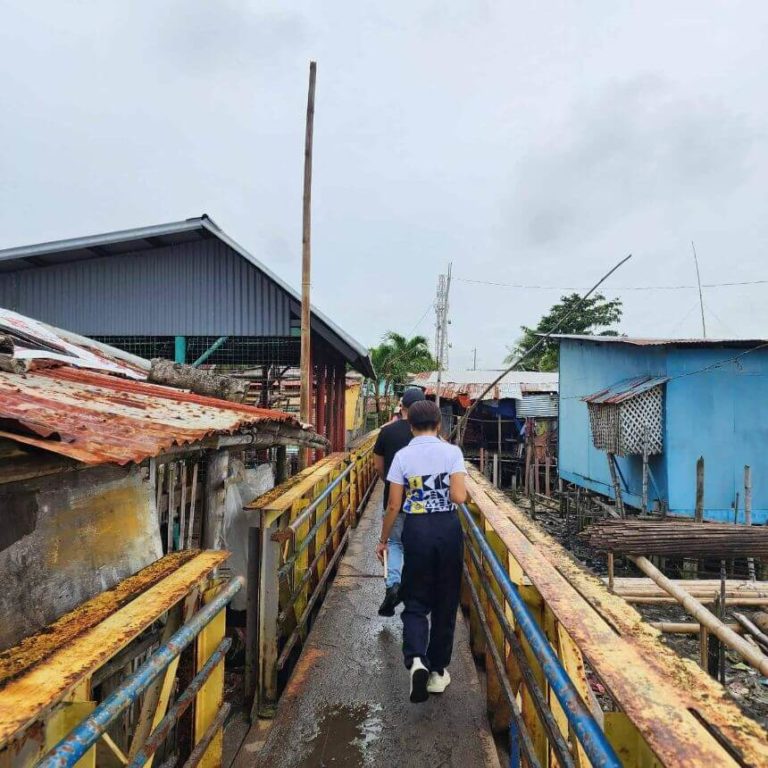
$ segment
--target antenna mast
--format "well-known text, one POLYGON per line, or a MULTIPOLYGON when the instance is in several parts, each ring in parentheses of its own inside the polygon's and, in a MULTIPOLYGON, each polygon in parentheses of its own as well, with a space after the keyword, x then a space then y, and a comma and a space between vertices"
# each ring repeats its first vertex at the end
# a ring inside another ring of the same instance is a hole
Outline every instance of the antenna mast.
POLYGON ((439 275, 435 307, 436 322, 435 351, 438 365, 435 400, 438 407, 440 406, 440 395, 443 369, 447 368, 448 362, 448 351, 449 345, 447 339, 449 320, 449 297, 452 263, 449 263, 447 273, 439 275))

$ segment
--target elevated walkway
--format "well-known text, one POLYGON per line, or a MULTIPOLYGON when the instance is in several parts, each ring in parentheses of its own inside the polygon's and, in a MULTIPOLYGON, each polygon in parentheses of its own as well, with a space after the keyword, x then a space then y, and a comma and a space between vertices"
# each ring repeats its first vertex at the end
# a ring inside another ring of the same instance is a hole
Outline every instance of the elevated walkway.
POLYGON ((351 768, 395 765, 399 768, 448 767, 496 768, 499 764, 485 711, 485 699, 471 655, 468 632, 462 616, 458 619, 451 673, 452 684, 443 696, 433 696, 426 704, 414 705, 408 701, 408 675, 403 665, 401 651, 401 623, 399 616, 382 620, 376 612, 383 595, 382 569, 373 552, 379 532, 382 485, 377 485, 358 528, 352 532, 348 548, 290 680, 282 696, 271 728, 260 752, 258 726, 251 732, 235 762, 235 767, 254 766, 261 768, 351 768))

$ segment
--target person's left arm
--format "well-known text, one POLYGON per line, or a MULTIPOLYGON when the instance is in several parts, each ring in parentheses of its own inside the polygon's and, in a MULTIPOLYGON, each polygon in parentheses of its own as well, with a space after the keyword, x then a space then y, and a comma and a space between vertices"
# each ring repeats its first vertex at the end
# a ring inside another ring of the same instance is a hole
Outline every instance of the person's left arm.
POLYGON ((400 511, 402 506, 405 479, 400 458, 400 451, 394 457, 387 478, 390 484, 389 491, 388 506, 382 522, 381 535, 376 547, 376 555, 382 563, 391 530, 400 511))
POLYGON ((455 504, 462 504, 466 502, 467 498, 466 482, 465 481, 467 473, 463 455, 460 449, 456 446, 454 459, 450 471, 450 490, 449 488, 450 500, 455 504))

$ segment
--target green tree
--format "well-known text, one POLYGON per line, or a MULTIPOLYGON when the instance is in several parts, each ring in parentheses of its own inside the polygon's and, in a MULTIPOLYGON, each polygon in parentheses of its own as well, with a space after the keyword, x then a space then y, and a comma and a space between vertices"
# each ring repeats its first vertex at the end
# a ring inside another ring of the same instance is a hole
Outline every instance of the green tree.
POLYGON ((380 394, 393 395, 396 385, 405 383, 409 374, 435 370, 437 364, 430 352, 427 340, 424 336, 416 336, 409 338, 390 330, 384 336, 382 344, 369 350, 376 375, 375 385, 376 391, 377 413, 380 409, 380 394))
MULTIPOLYGON (((618 332, 610 327, 621 320, 623 311, 621 299, 607 300, 603 295, 597 294, 587 299, 580 308, 577 308, 582 299, 578 293, 562 296, 558 303, 554 304, 534 328, 521 325, 522 335, 504 362, 510 364, 516 359, 529 351, 540 339, 540 335, 556 329, 555 333, 591 335, 617 336, 618 332)), ((548 340, 521 363, 520 368, 527 370, 556 371, 558 366, 558 343, 554 340, 548 340)))

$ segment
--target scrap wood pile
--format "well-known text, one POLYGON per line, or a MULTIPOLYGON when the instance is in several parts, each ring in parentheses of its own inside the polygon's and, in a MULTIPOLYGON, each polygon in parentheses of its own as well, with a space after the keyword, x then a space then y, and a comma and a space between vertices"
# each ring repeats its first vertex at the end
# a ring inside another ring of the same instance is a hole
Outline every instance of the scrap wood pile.
POLYGON ((692 558, 726 558, 745 557, 768 558, 768 526, 749 526, 724 523, 701 523, 693 521, 668 520, 615 519, 607 518, 596 522, 579 534, 589 545, 598 550, 626 554, 680 556, 692 558))

